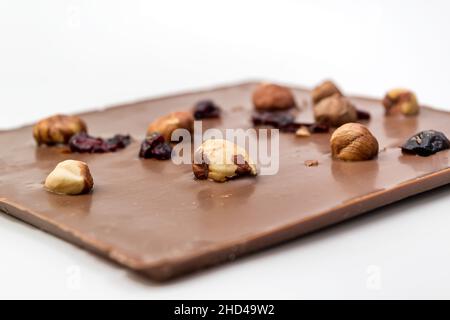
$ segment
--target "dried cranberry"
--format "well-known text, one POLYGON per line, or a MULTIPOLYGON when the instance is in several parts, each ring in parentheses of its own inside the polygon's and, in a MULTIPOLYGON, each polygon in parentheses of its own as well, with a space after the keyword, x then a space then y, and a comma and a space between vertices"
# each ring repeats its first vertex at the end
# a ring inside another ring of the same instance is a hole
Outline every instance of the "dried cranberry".
POLYGON ((139 157, 147 159, 150 158, 154 158, 162 160, 170 159, 172 150, 171 144, 166 143, 164 138, 160 133, 155 132, 146 137, 142 143, 141 148, 139 153, 139 157))
POLYGON ((113 137, 106 140, 102 138, 89 136, 87 133, 80 133, 73 136, 69 141, 69 147, 72 152, 89 153, 98 153, 113 152, 119 149, 123 149, 124 148, 131 143, 131 137, 128 135, 122 135, 118 134, 113 137))
POLYGON ((371 116, 370 113, 362 110, 357 109, 356 111, 357 113, 357 118, 360 120, 370 120, 371 116))
POLYGON ((216 118, 220 117, 221 112, 221 108, 215 104, 212 100, 200 100, 194 107, 194 118, 197 120, 211 118, 216 118))
POLYGON ((419 133, 408 139, 405 144, 401 148, 404 153, 416 154, 420 156, 429 156, 443 150, 450 148, 450 142, 445 135, 441 132, 433 130, 426 130, 419 133))

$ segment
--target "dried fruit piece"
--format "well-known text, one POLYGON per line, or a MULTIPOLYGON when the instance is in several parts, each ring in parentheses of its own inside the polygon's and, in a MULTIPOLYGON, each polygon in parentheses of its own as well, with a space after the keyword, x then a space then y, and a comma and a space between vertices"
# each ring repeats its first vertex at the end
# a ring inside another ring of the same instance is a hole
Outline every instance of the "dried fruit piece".
POLYGON ((221 114, 221 108, 215 104, 212 100, 200 100, 194 107, 193 114, 195 119, 198 120, 202 119, 219 118, 221 114))
POLYGON ((370 120, 371 116, 369 112, 358 109, 356 109, 357 115, 357 119, 360 120, 370 120))
POLYGON ((93 188, 94 182, 87 164, 83 162, 74 160, 65 160, 67 161, 60 162, 48 176, 45 181, 45 187, 50 191, 61 194, 74 195, 88 193, 93 188))
POLYGON ((441 132, 433 130, 427 130, 418 133, 407 140, 401 148, 404 153, 415 154, 422 156, 429 156, 443 150, 450 148, 450 142, 446 136, 441 132))
POLYGON ((253 176, 257 175, 256 165, 250 158, 246 151, 237 145, 229 141, 221 139, 208 139, 195 152, 194 156, 193 173, 197 179, 210 179, 217 182, 223 182, 227 180, 241 176, 253 176))
POLYGON ((358 118, 356 109, 350 101, 346 98, 340 95, 336 94, 335 95, 322 99, 319 103, 314 106, 314 117, 318 123, 323 123, 327 124, 331 126, 337 127, 343 124, 351 122, 355 122, 358 118))
POLYGON ((33 134, 34 138, 39 145, 43 144, 50 145, 61 144, 65 144, 69 141, 71 137, 78 133, 87 132, 87 127, 84 121, 76 116, 59 115, 55 115, 44 119, 39 121, 33 128, 33 134))
POLYGON ((405 89, 398 88, 389 91, 385 96, 382 102, 384 106, 387 115, 399 113, 400 112, 405 115, 417 115, 419 112, 419 108, 418 101, 416 95, 412 91, 405 89))
POLYGON ((319 102, 323 99, 331 96, 336 94, 340 96, 342 96, 342 94, 338 87, 331 81, 327 80, 317 86, 311 91, 311 95, 313 102, 313 104, 317 104, 319 102))
POLYGON ((376 139, 364 125, 357 123, 347 123, 338 128, 332 135, 330 140, 332 155, 333 157, 341 160, 352 161, 370 160, 378 154, 378 143, 376 139))
POLYGON ((166 142, 163 136, 159 133, 155 132, 146 137, 142 143, 140 148, 139 157, 147 159, 154 158, 160 160, 166 160, 171 158, 172 149, 171 145, 166 142))
POLYGON ((274 126, 272 127, 279 129, 284 132, 296 132, 300 127, 304 126, 308 128, 311 133, 325 133, 329 131, 329 127, 327 124, 311 123, 304 123, 296 122, 296 116, 290 112, 286 111, 255 111, 252 115, 252 121, 255 126, 264 125, 274 126))
POLYGON ((270 83, 262 83, 254 91, 252 99, 255 109, 260 110, 284 110, 292 108, 296 106, 295 100, 293 95, 290 89, 286 87, 270 83))
POLYGON ((99 153, 114 152, 127 146, 131 143, 131 138, 129 135, 125 135, 119 134, 115 135, 111 138, 105 139, 98 137, 93 137, 85 133, 79 133, 71 138, 69 141, 69 147, 72 152, 87 153, 99 153))
POLYGON ((194 120, 191 112, 180 111, 174 112, 156 119, 148 126, 147 131, 147 136, 155 132, 160 133, 164 137, 165 141, 170 142, 172 133, 177 129, 185 129, 192 132, 194 120))

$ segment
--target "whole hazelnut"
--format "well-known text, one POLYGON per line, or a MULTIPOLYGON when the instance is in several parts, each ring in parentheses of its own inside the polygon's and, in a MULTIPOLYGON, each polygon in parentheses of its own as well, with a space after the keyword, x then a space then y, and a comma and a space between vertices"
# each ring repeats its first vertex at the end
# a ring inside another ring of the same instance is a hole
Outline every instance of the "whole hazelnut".
POLYGON ((255 109, 260 110, 284 110, 295 107, 296 105, 294 97, 290 89, 286 87, 274 84, 268 83, 262 83, 257 87, 253 93, 252 99, 255 109))
POLYGON ((334 127, 337 127, 343 124, 357 121, 358 117, 356 108, 353 105, 348 99, 336 93, 335 95, 322 99, 319 103, 314 106, 313 110, 315 119, 319 123, 327 124, 334 127))
POLYGON ((194 157, 193 172, 197 179, 209 179, 218 182, 224 182, 230 179, 241 176, 257 176, 257 171, 256 164, 252 161, 246 151, 237 145, 227 140, 219 139, 208 139, 195 151, 194 157))
POLYGON ((55 168, 47 177, 45 181, 45 186, 47 190, 60 194, 75 195, 87 193, 93 188, 94 183, 89 169, 86 163, 74 160, 67 160, 59 163, 55 168))
POLYGON ((377 156, 379 147, 376 139, 364 125, 357 123, 347 123, 336 129, 332 135, 330 140, 332 156, 337 159, 349 161, 354 161, 369 160, 377 156))
POLYGON ((191 132, 193 130, 193 126, 194 120, 191 112, 178 111, 180 112, 173 112, 169 114, 156 119, 148 126, 147 131, 147 135, 151 135, 153 133, 158 132, 164 137, 165 141, 170 142, 172 133, 177 129, 186 129, 191 132))
POLYGON ((412 91, 405 89, 397 88, 387 92, 382 102, 385 108, 387 115, 396 114, 400 112, 405 115, 417 115, 419 112, 419 108, 418 101, 416 95, 412 91))
POLYGON ((63 144, 67 144, 71 137, 78 133, 87 132, 87 127, 84 121, 76 116, 59 115, 55 115, 41 120, 34 125, 33 130, 33 135, 38 145, 44 144, 48 145, 63 144))
POLYGON ((337 94, 341 96, 342 96, 342 94, 338 87, 331 81, 327 80, 317 86, 311 91, 311 95, 313 103, 314 104, 316 104, 323 99, 331 96, 337 94))

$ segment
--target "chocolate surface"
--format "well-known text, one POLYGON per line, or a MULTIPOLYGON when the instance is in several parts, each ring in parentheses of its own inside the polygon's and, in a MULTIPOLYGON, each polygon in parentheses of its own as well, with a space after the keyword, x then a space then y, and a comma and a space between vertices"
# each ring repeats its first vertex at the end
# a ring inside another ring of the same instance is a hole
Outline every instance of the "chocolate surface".
MULTIPOLYGON (((329 140, 331 133, 312 134, 309 138, 299 138, 291 133, 280 133, 280 169, 278 175, 243 178, 223 183, 194 180, 191 165, 174 165, 171 161, 145 160, 137 156, 149 122, 171 111, 188 110, 199 100, 212 99, 224 110, 220 119, 204 120, 203 127, 238 128, 250 128, 252 111, 251 98, 255 83, 239 85, 145 101, 79 115, 86 121, 92 135, 109 137, 119 132, 130 134, 134 139, 127 148, 113 153, 97 154, 68 154, 55 147, 37 147, 32 137, 31 126, 0 132, 0 206, 1 210, 64 239, 107 257, 125 266, 145 274, 154 279, 162 280, 227 260, 232 260, 237 256, 281 242, 387 204, 450 182, 449 149, 427 157, 404 155, 399 148, 407 138, 420 131, 431 129, 438 130, 449 136, 450 114, 424 107, 418 117, 386 116, 380 100, 357 98, 350 99, 358 109, 371 112, 371 120, 364 122, 378 139, 381 150, 377 159, 363 162, 349 162, 333 161, 330 156, 329 140), (94 192, 86 195, 66 196, 49 193, 43 189, 42 183, 57 163, 67 159, 81 160, 88 163, 95 182, 94 192), (303 164, 308 160, 318 160, 319 166, 308 167, 303 164)), ((312 113, 310 99, 307 90, 294 89, 296 100, 303 110, 299 115, 299 121, 312 122, 312 113)))

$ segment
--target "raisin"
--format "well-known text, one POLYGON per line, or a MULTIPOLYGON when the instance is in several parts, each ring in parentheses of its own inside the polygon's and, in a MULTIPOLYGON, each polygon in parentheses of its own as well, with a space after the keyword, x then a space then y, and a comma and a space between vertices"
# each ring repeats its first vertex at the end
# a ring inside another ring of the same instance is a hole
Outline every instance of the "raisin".
POLYGON ((88 153, 98 153, 113 152, 126 147, 131 143, 131 137, 128 135, 123 135, 119 134, 105 140, 105 139, 97 137, 93 137, 85 133, 80 133, 73 136, 69 141, 69 145, 71 152, 88 153))
POLYGON ((155 158, 161 160, 166 160, 171 158, 172 149, 171 145, 167 143, 162 135, 156 132, 146 137, 142 143, 141 148, 139 153, 139 157, 147 159, 151 158, 155 158))
POLYGON ((370 120, 371 116, 370 113, 362 110, 357 109, 356 112, 357 112, 357 116, 358 120, 370 120))
POLYGON ((276 112, 272 111, 265 111, 261 112, 254 112, 252 116, 252 121, 255 126, 260 125, 268 125, 273 127, 279 129, 284 132, 295 132, 302 126, 307 127, 311 133, 323 133, 329 131, 329 126, 325 124, 313 123, 302 123, 296 122, 295 116, 291 112, 281 111, 276 112))
POLYGON ((429 156, 443 150, 450 148, 450 142, 445 135, 441 132, 433 130, 427 130, 418 133, 407 140, 401 148, 404 153, 415 154, 422 156, 429 156))
POLYGON ((219 118, 221 114, 221 108, 215 104, 212 100, 200 100, 194 107, 194 111, 193 115, 196 120, 212 118, 219 118))

